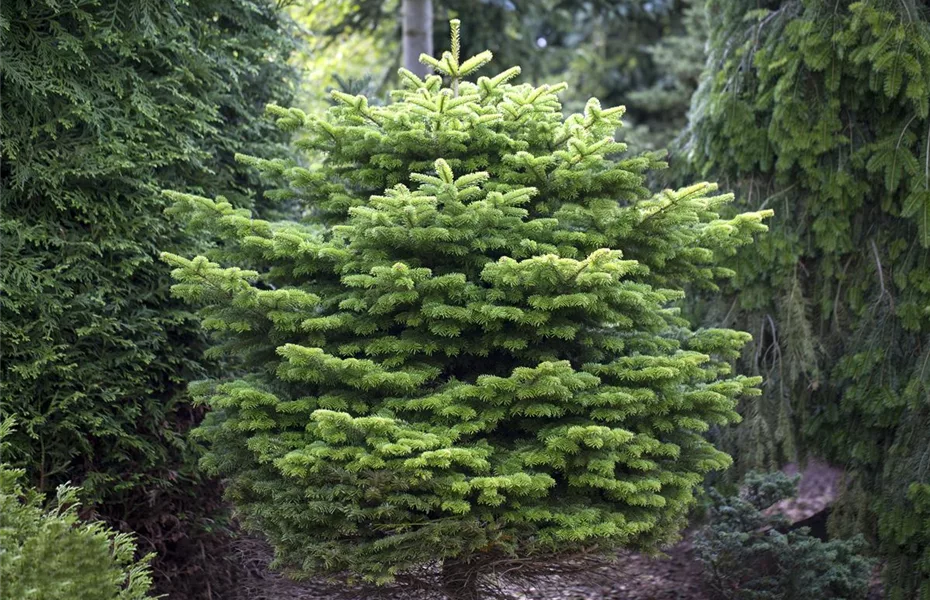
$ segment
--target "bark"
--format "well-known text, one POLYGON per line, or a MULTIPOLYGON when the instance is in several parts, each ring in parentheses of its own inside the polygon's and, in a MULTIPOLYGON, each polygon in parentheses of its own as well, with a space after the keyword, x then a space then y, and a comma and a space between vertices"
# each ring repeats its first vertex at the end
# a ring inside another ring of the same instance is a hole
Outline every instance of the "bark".
POLYGON ((477 569, 465 562, 453 561, 443 561, 441 577, 442 581, 442 591, 449 600, 480 600, 481 596, 478 584, 478 574, 477 569))
POLYGON ((403 66, 420 77, 424 77, 429 71, 429 67, 418 62, 421 52, 433 56, 433 11, 432 0, 403 0, 402 7, 403 37, 403 66))

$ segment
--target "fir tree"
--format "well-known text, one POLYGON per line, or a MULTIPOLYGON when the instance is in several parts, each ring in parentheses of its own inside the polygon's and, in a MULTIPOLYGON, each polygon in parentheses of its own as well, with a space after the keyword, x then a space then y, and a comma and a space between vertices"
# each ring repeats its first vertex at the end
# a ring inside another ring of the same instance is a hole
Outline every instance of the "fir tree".
MULTIPOLYGON (((692 9, 690 0, 559 0, 483 1, 475 11, 475 0, 433 0, 435 19, 463 18, 463 55, 475 54, 492 45, 502 64, 520 64, 525 80, 537 82, 566 80, 571 84, 561 98, 564 106, 580 111, 589 97, 594 96, 606 104, 627 102, 625 140, 633 150, 663 149, 685 125, 689 98, 704 62, 703 44, 707 36, 702 34, 700 22, 703 11, 692 9)), ((379 48, 391 48, 402 38, 402 2, 379 0, 358 0, 348 3, 314 1, 299 6, 294 13, 302 16, 322 41, 321 45, 338 44, 347 35, 361 32, 376 39, 379 48)), ((401 54, 400 49, 383 57, 385 79, 392 75, 395 63, 390 57, 401 54)), ((442 28, 434 27, 435 47, 441 47, 445 33, 442 28)))
POLYGON ((744 469, 786 461, 809 449, 848 467, 847 489, 833 516, 837 531, 862 530, 877 538, 887 560, 886 583, 890 599, 930 597, 930 524, 927 520, 926 490, 930 488, 930 143, 930 12, 914 0, 850 2, 751 1, 709 3, 711 29, 709 69, 693 104, 690 156, 704 175, 719 177, 739 194, 741 208, 779 207, 773 228, 778 230, 730 263, 739 274, 714 323, 759 332, 745 356, 745 368, 766 376, 765 399, 748 407, 734 447, 740 448, 737 460, 744 469))
POLYGON ((625 146, 613 140, 624 110, 589 101, 583 113, 563 118, 557 96, 566 86, 512 84, 520 69, 467 81, 492 58, 489 51, 460 61, 457 21, 453 21, 452 49, 439 58, 421 57, 438 74, 422 79, 401 69, 402 88, 387 106, 371 106, 365 97, 333 92, 338 104, 318 118, 294 109, 272 108, 283 128, 302 132, 301 147, 326 156, 313 169, 255 158, 243 159, 290 182, 280 193, 307 203, 315 223, 261 221, 226 201, 170 191, 176 213, 216 233, 224 243, 212 258, 163 255, 174 268, 175 294, 202 307, 203 324, 219 336, 213 352, 239 361, 242 376, 199 383, 192 392, 212 408, 200 432, 212 444, 204 465, 229 480, 228 492, 248 526, 263 532, 276 547, 278 564, 296 576, 347 572, 381 584, 440 561, 442 587, 451 598, 473 598, 493 582, 487 571, 582 552, 605 552, 618 547, 653 550, 675 539, 705 473, 727 467, 731 461, 702 436, 709 426, 731 423, 739 397, 756 394, 760 379, 733 374, 730 364, 750 335, 725 329, 692 331, 675 308, 685 284, 714 288, 714 279, 732 274, 717 263, 764 228, 765 211, 721 219, 717 213, 731 198, 705 183, 654 194, 643 185, 649 172, 664 165, 653 155, 623 157, 625 146))
POLYGON ((9 0, 0 5, 0 84, 2 91, 0 206, 3 255, 0 270, 0 335, 2 339, 0 414, 15 415, 19 424, 4 458, 27 472, 28 484, 47 494, 68 480, 82 485, 81 498, 88 510, 141 532, 161 550, 179 548, 175 517, 186 521, 218 504, 218 493, 196 472, 197 448, 181 436, 199 417, 183 395, 187 379, 203 376, 201 336, 191 314, 169 296, 170 279, 157 259, 157 249, 192 248, 193 240, 168 222, 159 189, 169 186, 204 193, 225 193, 238 205, 270 210, 255 172, 235 163, 233 146, 282 157, 284 136, 261 115, 268 101, 287 101, 292 85, 286 59, 293 43, 273 6, 261 0, 83 2, 76 0, 9 0))

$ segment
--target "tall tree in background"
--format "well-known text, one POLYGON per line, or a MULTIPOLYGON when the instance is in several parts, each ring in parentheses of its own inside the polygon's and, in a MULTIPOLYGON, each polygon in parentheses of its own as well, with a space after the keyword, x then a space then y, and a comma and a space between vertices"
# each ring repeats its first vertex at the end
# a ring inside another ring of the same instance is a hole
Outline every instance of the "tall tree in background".
POLYGON ((192 248, 195 242, 166 220, 160 189, 167 187, 224 194, 239 206, 252 206, 264 214, 270 207, 254 174, 233 160, 235 150, 284 156, 283 136, 261 116, 266 102, 290 100, 293 74, 285 62, 294 44, 273 5, 261 0, 83 2, 78 0, 8 0, 0 5, 3 162, 0 171, 2 223, 2 353, 0 411, 19 422, 3 458, 26 470, 30 483, 44 493, 69 480, 81 486, 86 507, 121 527, 141 531, 144 539, 169 555, 188 525, 177 520, 204 514, 218 498, 196 471, 197 450, 182 434, 199 419, 185 398, 186 381, 203 374, 201 335, 190 314, 169 298, 167 273, 156 260, 156 248, 192 248))
POLYGON ((887 559, 886 582, 890 599, 930 598, 930 18, 926 5, 909 0, 829 1, 812 0, 712 1, 708 4, 711 32, 709 69, 694 102, 689 153, 696 167, 737 190, 745 208, 776 208, 772 234, 738 256, 733 294, 711 320, 755 332, 755 344, 745 356, 745 366, 766 377, 765 400, 747 407, 734 447, 741 467, 770 466, 796 457, 800 445, 848 467, 847 488, 833 518, 838 531, 860 528, 873 535, 887 559))
POLYGON ((423 54, 433 56, 433 7, 432 0, 402 0, 402 10, 403 64, 405 68, 419 77, 425 77, 429 72, 429 67, 418 59, 423 54))
POLYGON ((671 153, 671 165, 676 177, 683 176, 687 168, 687 162, 679 159, 679 151, 675 142, 686 128, 692 96, 697 88, 706 63, 705 49, 707 34, 704 0, 689 0, 681 3, 681 12, 670 15, 668 28, 663 32, 656 42, 647 48, 651 60, 653 73, 649 78, 651 84, 634 88, 628 94, 627 107, 640 115, 639 122, 643 123, 626 137, 627 142, 638 148, 650 150, 669 149, 671 153))

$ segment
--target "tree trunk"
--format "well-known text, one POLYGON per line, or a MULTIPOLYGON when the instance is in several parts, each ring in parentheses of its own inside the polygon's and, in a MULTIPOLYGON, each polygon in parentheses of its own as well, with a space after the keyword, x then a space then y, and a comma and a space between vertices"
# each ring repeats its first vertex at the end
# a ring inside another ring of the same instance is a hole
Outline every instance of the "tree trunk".
POLYGON ((465 562, 443 561, 441 576, 442 591, 449 600, 480 600, 481 596, 478 584, 478 570, 465 562))
POLYGON ((403 0, 402 7, 403 37, 403 66, 421 78, 428 74, 429 70, 427 66, 418 62, 421 52, 433 56, 433 11, 432 0, 403 0))

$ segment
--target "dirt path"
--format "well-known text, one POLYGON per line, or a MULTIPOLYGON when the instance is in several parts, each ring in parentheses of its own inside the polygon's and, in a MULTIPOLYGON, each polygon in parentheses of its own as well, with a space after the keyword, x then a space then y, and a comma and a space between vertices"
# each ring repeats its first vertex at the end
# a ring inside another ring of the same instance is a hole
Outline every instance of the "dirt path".
POLYGON ((621 557, 613 566, 596 574, 589 574, 558 583, 548 585, 538 590, 528 590, 523 597, 527 600, 709 600, 702 585, 700 565, 694 560, 690 541, 686 540, 665 551, 667 556, 655 558, 633 553, 621 557))

